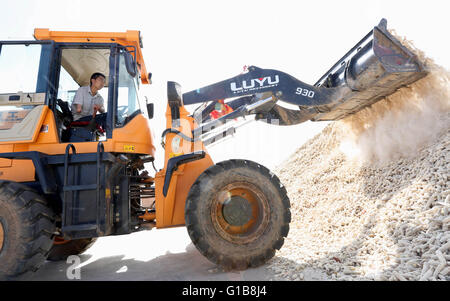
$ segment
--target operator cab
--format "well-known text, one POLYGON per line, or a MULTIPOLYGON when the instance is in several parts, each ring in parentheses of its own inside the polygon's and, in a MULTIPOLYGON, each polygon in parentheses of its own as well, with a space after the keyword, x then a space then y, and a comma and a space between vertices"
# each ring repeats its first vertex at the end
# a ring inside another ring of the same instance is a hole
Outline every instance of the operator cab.
POLYGON ((135 65, 133 65, 133 59, 130 53, 124 48, 118 50, 118 55, 111 57, 111 48, 100 48, 72 47, 64 45, 59 47, 60 59, 60 66, 59 79, 55 112, 61 124, 59 125, 61 142, 76 142, 104 140, 108 131, 108 126, 104 129, 94 122, 82 121, 74 121, 71 110, 73 99, 78 89, 83 86, 89 86, 90 76, 96 72, 100 72, 106 76, 105 85, 102 89, 97 92, 101 95, 104 101, 105 110, 107 114, 115 114, 108 121, 113 122, 114 128, 123 126, 137 114, 141 113, 141 109, 138 95, 139 83, 135 65), (107 109, 112 105, 108 102, 110 93, 113 100, 114 110, 107 109), (117 74, 118 81, 114 82, 114 77, 111 78, 111 74, 117 74), (118 87, 112 90, 111 87, 118 87))
POLYGON ((145 111, 147 107, 141 107, 138 94, 139 87, 141 82, 150 83, 150 73, 142 77, 142 71, 147 72, 137 61, 137 46, 124 46, 118 43, 111 37, 108 43, 103 42, 95 43, 91 41, 57 42, 58 38, 49 37, 53 32, 35 30, 35 36, 39 41, 0 41, 0 83, 0 131, 0 141, 17 141, 18 137, 24 140, 31 140, 35 134, 33 124, 37 125, 44 106, 48 106, 54 113, 58 135, 61 142, 79 142, 105 140, 112 137, 112 129, 123 127, 135 117, 145 111), (105 87, 97 92, 103 97, 106 116, 106 128, 99 128, 96 124, 90 123, 85 124, 74 121, 70 108, 75 95, 78 89, 83 86, 89 85, 91 75, 96 72, 102 73, 106 76, 105 87))

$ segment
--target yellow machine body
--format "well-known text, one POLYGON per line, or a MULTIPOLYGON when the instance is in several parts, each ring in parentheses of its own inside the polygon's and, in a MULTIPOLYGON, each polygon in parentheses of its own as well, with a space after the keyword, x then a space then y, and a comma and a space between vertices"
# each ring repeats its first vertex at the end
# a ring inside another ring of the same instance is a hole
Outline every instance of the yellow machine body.
MULTIPOLYGON (((200 160, 180 166, 174 173, 171 179, 168 193, 164 197, 162 190, 168 160, 173 157, 194 150, 194 144, 182 140, 180 146, 183 151, 177 153, 172 150, 172 140, 176 135, 168 133, 166 140, 164 168, 158 171, 154 177, 155 189, 155 206, 156 214, 147 215, 152 217, 158 228, 184 225, 184 208, 187 195, 192 184, 201 173, 214 163, 208 155, 200 160)), ((0 127, 4 126, 8 128, 22 128, 9 135, 8 130, 0 132, 0 153, 29 152, 35 151, 50 155, 59 155, 64 154, 69 143, 62 143, 58 134, 58 128, 53 111, 41 100, 34 104, 39 113, 33 118, 23 118, 9 125, 6 119, 7 113, 11 114, 11 110, 3 113, 5 119, 0 116, 0 127), (26 139, 19 139, 21 132, 26 132, 26 139)), ((141 49, 142 43, 139 31, 128 31, 123 33, 111 32, 107 33, 91 32, 79 32, 51 31, 47 29, 35 29, 34 35, 37 40, 51 40, 57 43, 81 43, 85 44, 116 43, 126 46, 133 46, 135 50, 134 55, 142 84, 151 84, 151 79, 144 62, 141 49)), ((141 114, 133 119, 123 127, 113 129, 112 137, 102 141, 105 152, 113 153, 134 154, 148 155, 154 157, 156 150, 148 119, 141 114)), ((28 182, 37 181, 34 163, 30 160, 0 158, 0 180, 6 180, 18 182, 28 182)), ((180 107, 182 126, 178 129, 188 136, 192 136, 192 130, 196 125, 194 120, 185 109, 180 107)), ((77 153, 96 153, 98 141, 91 142, 71 142, 75 147, 77 153)), ((172 122, 170 109, 166 115, 168 128, 172 122)), ((204 150, 203 144, 196 143, 196 147, 204 150)), ((9 105, 12 103, 0 98, 0 105, 3 100, 9 105)), ((14 113, 24 114, 22 109, 14 113)), ((20 100, 16 105, 24 105, 20 100)))

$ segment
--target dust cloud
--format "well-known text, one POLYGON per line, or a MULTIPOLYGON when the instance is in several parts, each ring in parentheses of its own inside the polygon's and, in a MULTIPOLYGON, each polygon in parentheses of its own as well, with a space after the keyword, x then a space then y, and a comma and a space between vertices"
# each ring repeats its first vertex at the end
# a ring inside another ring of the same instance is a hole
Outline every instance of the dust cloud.
POLYGON ((432 141, 444 130, 450 127, 450 74, 448 70, 436 64, 421 51, 415 48, 411 42, 391 32, 408 48, 416 54, 418 59, 423 63, 428 75, 420 80, 406 87, 401 88, 395 93, 351 116, 339 122, 338 126, 345 134, 342 139, 340 148, 349 158, 368 163, 384 163, 403 157, 408 157, 415 154, 421 147, 432 141))

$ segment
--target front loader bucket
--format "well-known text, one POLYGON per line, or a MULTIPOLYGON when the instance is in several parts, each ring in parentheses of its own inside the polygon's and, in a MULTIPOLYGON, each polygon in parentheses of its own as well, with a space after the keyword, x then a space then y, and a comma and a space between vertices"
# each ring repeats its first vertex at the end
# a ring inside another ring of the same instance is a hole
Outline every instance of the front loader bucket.
POLYGON ((387 21, 384 19, 370 32, 325 74, 319 80, 314 86, 322 88, 338 88, 332 97, 333 102, 315 108, 319 113, 310 120, 316 121, 338 120, 355 113, 391 94, 401 87, 413 83, 427 74, 422 65, 414 54, 405 47, 393 36, 386 29, 387 21))

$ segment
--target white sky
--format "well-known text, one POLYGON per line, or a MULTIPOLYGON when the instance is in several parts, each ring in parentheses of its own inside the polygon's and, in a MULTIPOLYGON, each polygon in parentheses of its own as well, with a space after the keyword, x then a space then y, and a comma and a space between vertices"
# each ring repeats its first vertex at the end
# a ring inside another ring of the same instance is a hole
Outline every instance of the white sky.
MULTIPOLYGON (((446 0, 408 1, 391 0, 353 1, 273 1, 148 1, 101 1, 53 1, 49 0, 29 1, 11 1, 2 1, 0 24, 0 39, 32 39, 33 28, 49 28, 53 30, 90 31, 115 31, 140 30, 143 37, 144 48, 143 52, 147 68, 153 75, 153 85, 143 88, 143 94, 156 104, 155 118, 151 122, 158 150, 157 167, 162 168, 161 156, 160 135, 165 126, 166 92, 166 82, 171 79, 181 84, 185 92, 237 75, 245 64, 283 71, 311 85, 384 17, 388 20, 388 28, 395 28, 398 34, 405 36, 439 64, 450 69, 449 14, 450 2, 446 0)), ((209 149, 215 161, 231 158, 248 158, 272 168, 286 158, 306 140, 320 131, 327 124, 308 122, 297 126, 279 127, 256 123, 240 129, 236 137, 209 149)))

